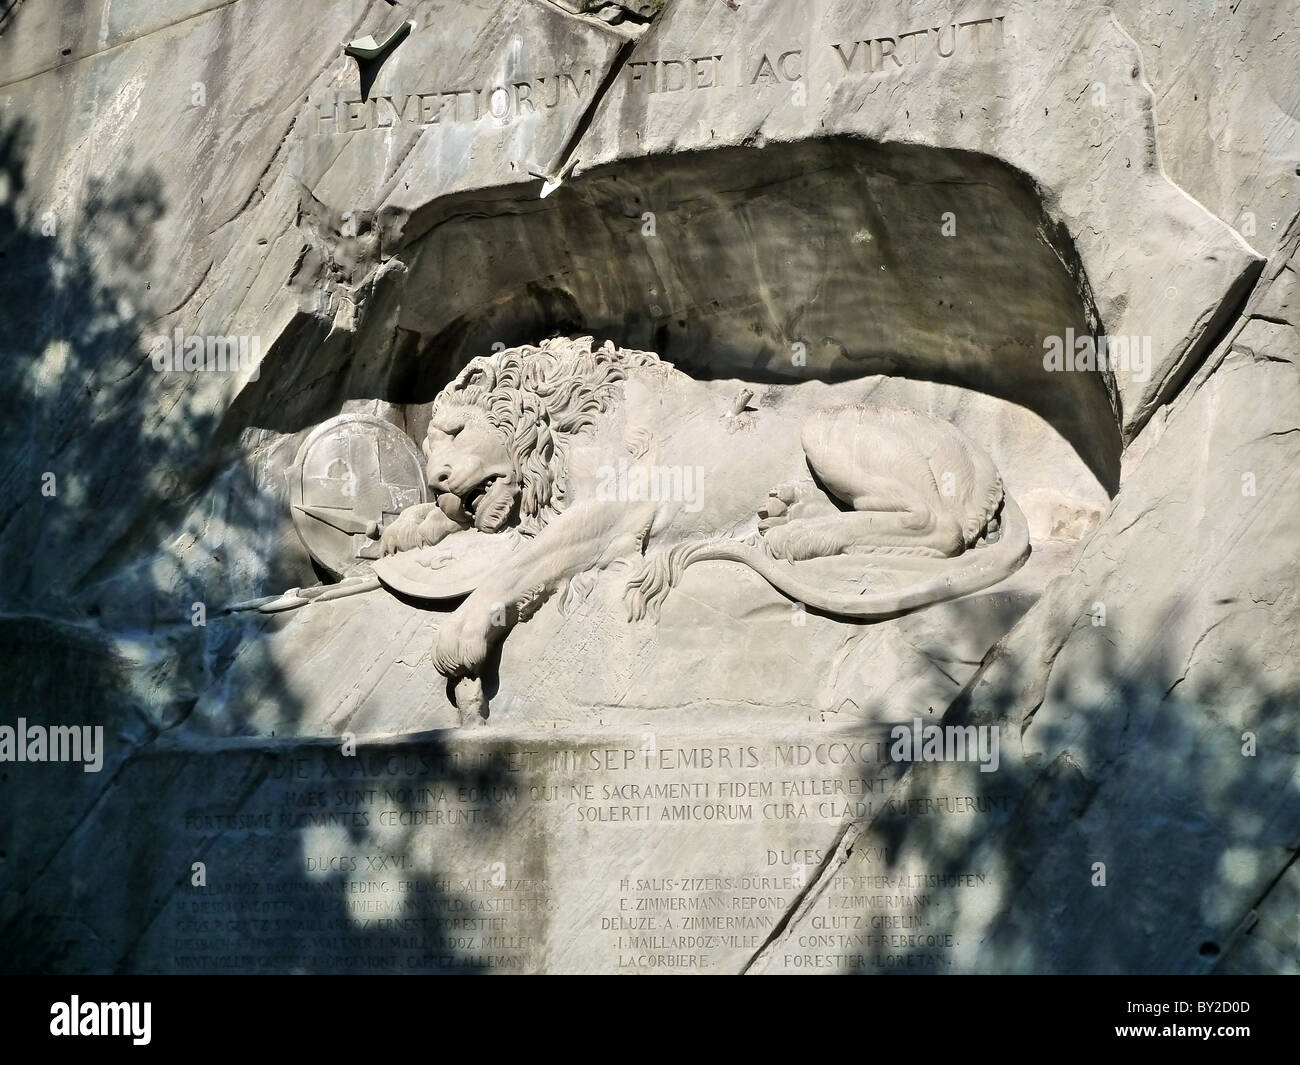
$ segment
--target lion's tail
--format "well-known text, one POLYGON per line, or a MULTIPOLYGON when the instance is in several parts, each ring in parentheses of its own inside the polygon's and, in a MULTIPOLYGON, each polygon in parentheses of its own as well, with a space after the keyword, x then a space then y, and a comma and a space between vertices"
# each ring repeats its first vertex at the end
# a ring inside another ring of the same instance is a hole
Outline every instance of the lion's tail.
POLYGON ((681 544, 645 560, 639 572, 628 582, 625 599, 630 620, 657 615, 664 598, 689 566, 702 561, 714 560, 738 562, 751 568, 781 593, 806 606, 832 615, 883 620, 921 607, 977 592, 1001 581, 1016 571, 1030 555, 1027 521, 1009 493, 1001 506, 1001 538, 956 557, 935 562, 942 569, 905 588, 868 593, 832 587, 824 582, 808 580, 800 571, 800 564, 775 559, 757 547, 738 541, 721 540, 681 544))

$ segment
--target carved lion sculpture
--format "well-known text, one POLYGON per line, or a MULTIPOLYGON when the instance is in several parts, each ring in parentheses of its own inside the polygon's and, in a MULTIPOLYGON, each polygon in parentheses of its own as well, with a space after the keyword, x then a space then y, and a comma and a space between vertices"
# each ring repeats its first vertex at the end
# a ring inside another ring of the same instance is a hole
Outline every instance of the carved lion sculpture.
POLYGON ((559 338, 474 359, 436 398, 423 447, 433 502, 408 509, 382 534, 383 554, 431 545, 466 527, 493 534, 513 527, 522 534, 521 547, 482 579, 437 631, 433 663, 449 679, 478 677, 494 640, 576 577, 620 562, 633 565, 625 596, 630 619, 653 614, 689 565, 710 560, 747 565, 783 594, 813 609, 852 618, 885 618, 983 589, 1013 574, 1029 554, 1027 525, 989 457, 952 425, 909 410, 840 406, 793 418, 774 408, 751 413, 647 352, 592 346, 591 338, 559 338), (884 565, 895 585, 882 589, 861 581, 884 565), (818 562, 837 558, 834 571, 818 562), (899 588, 898 572, 912 576, 899 588))

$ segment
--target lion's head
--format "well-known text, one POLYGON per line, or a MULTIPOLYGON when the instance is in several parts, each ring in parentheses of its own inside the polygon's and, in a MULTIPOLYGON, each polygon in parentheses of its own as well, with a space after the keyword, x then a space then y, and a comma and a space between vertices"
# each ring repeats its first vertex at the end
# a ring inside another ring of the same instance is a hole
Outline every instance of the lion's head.
POLYGON ((590 427, 609 408, 628 367, 659 364, 654 353, 615 348, 611 341, 593 351, 591 337, 549 339, 538 346, 520 346, 473 359, 435 399, 423 448, 427 461, 427 479, 441 509, 455 520, 485 532, 497 532, 515 521, 522 532, 537 533, 564 505, 564 478, 569 440, 590 427))

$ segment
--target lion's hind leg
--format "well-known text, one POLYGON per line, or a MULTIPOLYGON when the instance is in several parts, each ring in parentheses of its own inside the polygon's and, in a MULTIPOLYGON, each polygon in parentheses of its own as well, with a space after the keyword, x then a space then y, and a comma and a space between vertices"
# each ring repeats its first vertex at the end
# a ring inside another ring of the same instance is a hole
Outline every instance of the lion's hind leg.
POLYGON ((845 554, 894 553, 943 558, 959 553, 961 548, 960 532, 954 523, 940 515, 907 511, 882 513, 862 512, 843 513, 833 517, 796 520, 763 531, 763 544, 770 555, 793 562, 845 554))
POLYGON ((811 482, 811 481, 779 485, 770 490, 767 498, 758 509, 759 530, 763 531, 786 522, 814 517, 828 517, 840 513, 839 508, 811 482))
MULTIPOLYGON (((800 513, 790 506, 787 520, 760 522, 765 548, 774 557, 794 561, 844 554, 882 552, 947 557, 960 552, 962 545, 960 528, 942 507, 932 504, 924 489, 918 490, 902 480, 861 470, 847 471, 841 462, 828 488, 854 509, 842 513, 833 505, 814 513, 800 513)), ((808 462, 820 479, 821 472, 811 454, 808 462)))

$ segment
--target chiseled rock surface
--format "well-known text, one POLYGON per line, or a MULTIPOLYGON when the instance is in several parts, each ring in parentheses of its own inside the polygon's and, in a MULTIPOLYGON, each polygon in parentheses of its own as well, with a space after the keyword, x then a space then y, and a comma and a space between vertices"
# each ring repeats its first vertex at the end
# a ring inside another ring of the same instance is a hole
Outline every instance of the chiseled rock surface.
MULTIPOLYGON (((1297 643, 1292 575, 1300 558, 1293 520, 1300 507, 1300 479, 1296 474, 1299 339, 1291 302, 1300 230, 1294 222, 1241 319, 1199 376, 1148 432, 1155 437, 1069 573, 1057 580, 988 658, 946 716, 951 721, 1001 724, 1003 765, 992 777, 950 765, 914 765, 893 796, 898 806, 955 791, 1000 796, 1000 814, 942 839, 953 869, 978 870, 987 882, 956 880, 927 907, 925 933, 962 941, 953 964, 964 970, 1130 972, 1299 970, 1295 946, 1281 938, 1278 911, 1291 898, 1300 802, 1297 643)), ((758 972, 800 968, 803 936, 824 924, 856 877, 913 875, 939 841, 884 816, 851 831, 784 933, 757 959, 758 972)), ((899 967, 920 966, 928 951, 904 948, 899 967)))
POLYGON ((954 17, 949 4, 834 0, 588 4, 544 0, 285 5, 268 0, 64 0, 0 15, 0 420, 4 421, 1 722, 103 725, 104 766, 6 764, 0 926, 15 970, 270 971, 1296 971, 1296 847, 1300 832, 1296 661, 1297 469, 1297 15, 1283 3, 1197 10, 1143 0, 988 3, 954 17), (341 411, 377 414, 420 439, 436 392, 473 356, 557 334, 589 334, 660 354, 722 403, 750 387, 758 417, 790 419, 829 400, 908 405, 955 423, 990 454, 1028 518, 1035 554, 1007 583, 876 626, 802 615, 753 573, 713 562, 691 569, 656 624, 623 621, 621 574, 603 573, 570 612, 551 600, 505 641, 487 729, 464 730, 428 649, 446 614, 377 592, 272 617, 220 615, 222 606, 318 579, 289 521, 285 475, 309 430, 341 411), (999 767, 893 763, 887 726, 918 717, 999 727, 999 767), (1105 372, 1044 372, 1044 339, 1091 332, 1149 341, 1150 364, 1105 372), (255 361, 234 373, 154 372, 150 343, 175 332, 251 340, 255 361), (412 19, 416 29, 379 62, 359 64, 342 45, 412 19), (294 921, 258 926, 256 906, 289 904, 294 921))

